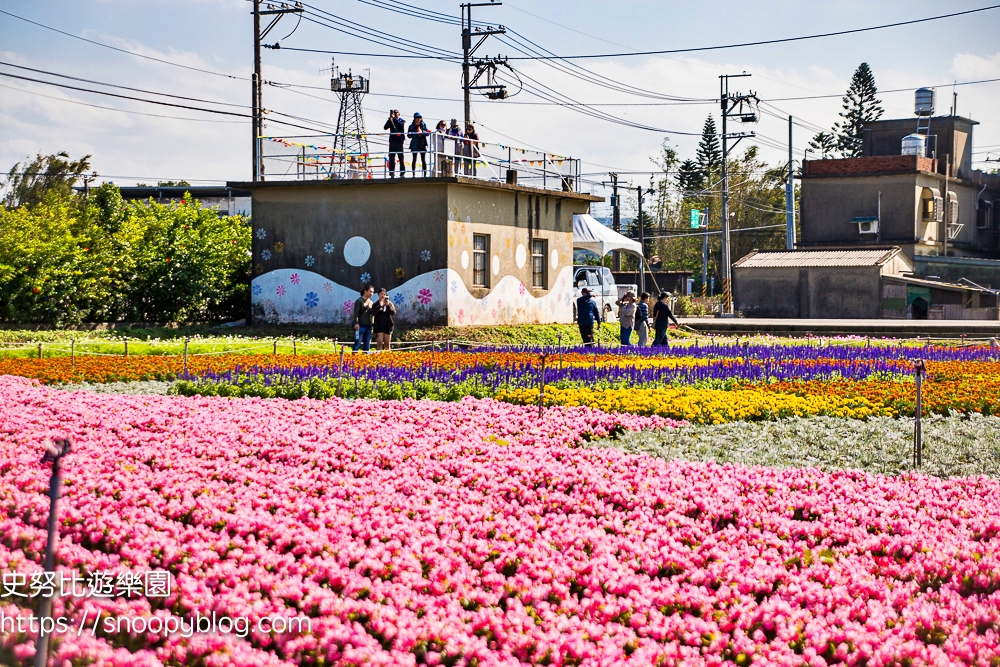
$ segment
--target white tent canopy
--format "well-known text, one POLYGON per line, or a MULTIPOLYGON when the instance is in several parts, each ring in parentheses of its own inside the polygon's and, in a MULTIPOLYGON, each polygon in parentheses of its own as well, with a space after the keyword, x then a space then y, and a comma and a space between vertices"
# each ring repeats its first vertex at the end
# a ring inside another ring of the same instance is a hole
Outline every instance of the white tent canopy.
POLYGON ((617 250, 631 253, 642 257, 642 247, 640 243, 630 239, 610 229, 588 214, 573 215, 573 247, 591 251, 602 257, 609 252, 617 250))

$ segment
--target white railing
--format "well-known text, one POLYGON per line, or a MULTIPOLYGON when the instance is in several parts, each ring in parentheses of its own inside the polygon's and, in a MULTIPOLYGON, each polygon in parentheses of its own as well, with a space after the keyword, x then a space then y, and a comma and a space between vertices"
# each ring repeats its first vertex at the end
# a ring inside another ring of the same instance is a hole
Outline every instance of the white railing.
POLYGON ((515 182, 519 185, 556 190, 578 191, 580 179, 580 160, 547 152, 482 141, 474 141, 434 132, 426 134, 427 151, 416 151, 417 164, 413 165, 415 152, 410 150, 410 137, 405 137, 402 152, 389 152, 389 133, 367 133, 368 153, 352 152, 335 149, 337 134, 299 137, 262 137, 265 180, 368 179, 400 177, 400 161, 404 166, 405 177, 426 177, 459 176, 501 183, 515 182), (395 162, 395 170, 389 172, 390 161, 395 162))

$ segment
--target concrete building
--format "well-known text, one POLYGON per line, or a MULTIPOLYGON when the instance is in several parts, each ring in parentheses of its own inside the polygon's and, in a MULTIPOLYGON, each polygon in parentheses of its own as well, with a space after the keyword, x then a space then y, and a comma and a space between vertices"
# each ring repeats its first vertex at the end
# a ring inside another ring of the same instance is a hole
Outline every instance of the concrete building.
POLYGON ((203 207, 218 209, 220 215, 251 214, 251 194, 249 189, 217 186, 119 186, 121 194, 124 200, 146 200, 151 199, 162 204, 181 201, 187 194, 199 201, 203 207))
POLYGON ((876 245, 895 244, 909 257, 942 255, 1000 259, 1000 176, 972 169, 973 120, 954 116, 931 118, 928 143, 920 154, 904 154, 904 140, 913 135, 917 125, 914 119, 875 121, 864 128, 863 158, 804 160, 801 187, 801 247, 876 245))
POLYGON ((865 248, 842 248, 818 250, 756 251, 733 264, 735 309, 746 317, 771 318, 846 319, 998 319, 996 292, 971 285, 924 279, 914 275, 914 264, 898 246, 873 246, 865 248))
POLYGON ((398 311, 397 322, 415 325, 461 325, 572 322, 572 248, 573 214, 589 213, 590 203, 603 199, 582 193, 536 188, 459 176, 408 179, 348 179, 275 181, 229 184, 252 191, 253 239, 252 318, 254 322, 285 323, 349 323, 352 305, 364 283, 386 288, 398 311))

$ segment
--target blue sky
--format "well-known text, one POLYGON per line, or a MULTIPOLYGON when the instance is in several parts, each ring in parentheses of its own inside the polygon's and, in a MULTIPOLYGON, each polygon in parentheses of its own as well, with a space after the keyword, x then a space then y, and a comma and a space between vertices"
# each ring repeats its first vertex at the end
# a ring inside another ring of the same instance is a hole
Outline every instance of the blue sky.
MULTIPOLYGON (((750 72, 748 84, 763 99, 842 94, 859 62, 870 62, 880 90, 907 89, 881 96, 889 117, 912 117, 913 87, 1000 77, 1000 9, 966 16, 872 32, 792 43, 685 54, 585 60, 577 64, 620 82, 666 94, 700 99, 718 95, 718 74, 750 72)), ((68 150, 74 157, 91 152, 96 171, 120 184, 182 178, 207 182, 249 177, 250 127, 243 119, 150 105, 0 77, 0 170, 35 153, 68 150), (167 118, 94 108, 85 104, 178 118, 167 118)), ((475 19, 498 22, 559 55, 681 48, 792 36, 875 25, 985 6, 985 1, 912 1, 750 2, 538 1, 516 0, 499 7, 476 8, 475 19)), ((251 4, 242 0, 0 0, 1 9, 87 39, 184 65, 246 78, 252 69, 251 4)), ((664 138, 685 157, 693 156, 697 138, 673 132, 699 132, 707 113, 719 114, 712 103, 659 106, 608 106, 601 109, 621 118, 673 131, 667 135, 596 120, 557 106, 479 100, 472 105, 482 138, 584 158, 583 170, 596 183, 607 170, 647 171, 664 138)), ((250 83, 154 62, 64 36, 0 14, 0 57, 2 61, 120 85, 241 105, 250 104, 250 83)), ((428 120, 461 116, 460 66, 442 61, 337 56, 339 66, 370 70, 372 93, 365 101, 367 126, 380 129, 387 109, 398 106, 406 116, 420 110, 428 120)), ((265 107, 315 121, 335 124, 337 108, 329 86, 329 54, 264 51, 264 77, 268 80, 321 87, 317 90, 265 88, 265 107)), ((312 6, 408 40, 451 50, 460 48, 458 27, 405 16, 354 0, 311 0, 312 6)), ((958 87, 958 112, 981 122, 975 131, 976 159, 1000 156, 1000 82, 958 87)), ((608 104, 648 103, 652 100, 616 92, 564 74, 543 63, 519 61, 514 66, 529 77, 582 102, 608 104)), ((795 127, 797 149, 803 149, 815 126, 828 127, 836 120, 841 100, 836 98, 772 101, 768 111, 793 114, 810 127, 795 127)), ((281 44, 286 47, 385 53, 391 50, 306 22, 281 44)), ((762 155, 771 162, 785 162, 784 151, 769 144, 787 141, 787 122, 765 114, 756 129, 763 135, 762 155)), ((458 2, 434 0, 400 5, 458 15, 458 2)), ((482 53, 516 55, 509 47, 491 37, 482 53)), ((287 17, 267 41, 284 38, 296 24, 287 17)), ((938 109, 946 114, 951 102, 951 88, 939 90, 938 109)), ((539 101, 524 91, 511 102, 539 101)), ((270 125, 269 134, 299 132, 270 125)))

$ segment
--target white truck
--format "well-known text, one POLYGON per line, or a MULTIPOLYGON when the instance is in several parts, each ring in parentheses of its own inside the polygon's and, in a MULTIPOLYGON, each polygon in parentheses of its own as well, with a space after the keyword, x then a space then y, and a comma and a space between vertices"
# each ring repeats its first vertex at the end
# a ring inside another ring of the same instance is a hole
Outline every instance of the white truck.
POLYGON ((574 266, 573 309, 574 322, 577 316, 576 299, 581 296, 581 290, 585 287, 589 289, 596 304, 601 313, 603 322, 612 322, 617 321, 617 308, 615 304, 620 298, 619 289, 609 268, 600 266, 581 265, 574 266))

